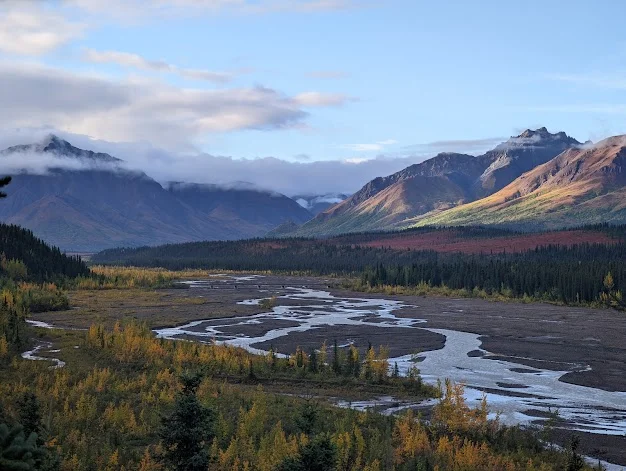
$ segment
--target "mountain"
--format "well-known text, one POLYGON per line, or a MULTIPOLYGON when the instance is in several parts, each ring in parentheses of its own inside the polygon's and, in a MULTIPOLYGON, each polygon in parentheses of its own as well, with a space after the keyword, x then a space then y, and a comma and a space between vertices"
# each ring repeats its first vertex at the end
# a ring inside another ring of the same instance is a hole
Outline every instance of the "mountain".
POLYGON ((284 196, 249 190, 205 188, 198 186, 183 187, 172 184, 168 190, 143 173, 124 170, 123 161, 109 155, 80 149, 55 136, 50 136, 39 143, 12 147, 0 152, 0 169, 3 159, 23 159, 25 168, 29 161, 43 156, 52 162, 45 173, 21 172, 15 175, 8 191, 9 195, 0 205, 0 220, 30 229, 38 236, 64 250, 86 252, 121 246, 135 246, 204 240, 222 240, 260 236, 280 223, 293 218, 301 222, 312 216, 292 200, 284 196))
POLYGON ((54 154, 57 158, 64 159, 73 159, 84 163, 99 164, 118 164, 123 162, 122 160, 111 156, 105 153, 99 153, 88 150, 84 150, 73 146, 68 142, 51 133, 40 142, 26 145, 19 145, 7 148, 7 149, 0 151, 0 156, 6 156, 17 153, 27 153, 34 154, 45 153, 54 154))
POLYGON ((308 194, 296 195, 291 198, 314 215, 316 215, 341 202, 349 197, 349 195, 338 193, 329 193, 321 195, 316 195, 308 194))
POLYGON ((377 178, 371 181, 351 197, 319 214, 313 219, 290 234, 311 236, 330 235, 353 232, 382 230, 405 227, 415 218, 428 213, 438 212, 485 197, 503 188, 523 173, 551 159, 567 149, 582 145, 578 141, 561 132, 552 134, 544 127, 536 130, 527 130, 479 156, 455 153, 441 153, 431 159, 410 166, 390 176, 377 178))
POLYGON ((176 183, 170 183, 168 189, 177 199, 210 218, 214 218, 230 224, 229 230, 232 234, 231 238, 241 238, 261 236, 270 230, 286 222, 301 224, 311 219, 312 214, 292 199, 278 193, 259 190, 249 185, 241 184, 230 187, 221 187, 216 185, 176 183))
POLYGON ((442 213, 427 215, 416 224, 458 225, 488 224, 519 228, 554 228, 578 226, 582 224, 605 223, 626 224, 626 135, 609 138, 596 144, 567 150, 548 162, 541 165, 524 174, 499 191, 487 197, 442 213))

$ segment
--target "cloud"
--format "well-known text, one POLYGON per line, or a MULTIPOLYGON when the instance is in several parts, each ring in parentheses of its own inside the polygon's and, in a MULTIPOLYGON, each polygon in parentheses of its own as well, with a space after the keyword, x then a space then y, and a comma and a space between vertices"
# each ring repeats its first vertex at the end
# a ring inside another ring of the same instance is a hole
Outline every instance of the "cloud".
POLYGON ((340 106, 350 101, 354 101, 355 99, 342 94, 330 94, 318 92, 305 92, 294 96, 293 101, 297 104, 308 107, 323 106, 340 106))
POLYGON ((315 71, 309 72, 306 76, 310 78, 325 79, 340 79, 347 78, 348 74, 342 71, 326 70, 315 71))
POLYGON ((41 175, 48 174, 56 170, 107 170, 116 172, 125 170, 123 166, 111 163, 104 163, 92 162, 71 158, 66 158, 57 155, 27 150, 28 151, 16 152, 1 156, 0 171, 3 175, 14 175, 25 172, 31 174, 41 175))
POLYGON ((139 55, 131 53, 116 51, 99 51, 87 48, 83 52, 83 59, 89 62, 96 63, 113 63, 125 67, 130 67, 148 71, 159 72, 173 73, 188 79, 199 80, 203 80, 219 84, 230 82, 234 77, 235 74, 227 72, 220 72, 198 69, 180 68, 161 60, 149 60, 139 55))
POLYGON ((42 3, 36 2, 7 0, 0 2, 0 51, 16 54, 27 55, 42 55, 82 35, 86 25, 69 21, 58 13, 41 7, 42 3))
POLYGON ((626 73, 620 74, 548 74, 544 77, 549 80, 586 86, 590 86, 598 88, 614 89, 621 90, 626 90, 626 73))
MULTIPOLYGON (((0 133, 0 149, 19 144, 26 144, 38 141, 52 131, 77 147, 110 154, 125 161, 124 168, 145 173, 163 183, 171 181, 228 185, 238 182, 249 182, 257 187, 282 193, 291 196, 300 194, 321 195, 333 193, 349 194, 356 191, 373 178, 391 174, 423 159, 411 157, 405 158, 393 158, 379 157, 363 161, 348 162, 339 160, 304 162, 291 162, 272 157, 253 159, 243 159, 199 153, 167 151, 145 142, 125 143, 93 139, 84 135, 70 133, 44 127, 35 129, 25 128, 0 133)), ((9 168, 13 170, 27 166, 32 169, 60 163, 47 156, 28 164, 22 159, 9 168)), ((0 159, 0 175, 5 171, 5 160, 0 159)))
POLYGON ((125 20, 143 18, 154 16, 160 17, 173 15, 188 16, 205 13, 212 14, 262 14, 278 12, 313 13, 318 12, 340 10, 357 7, 368 2, 360 0, 223 0, 63 0, 64 5, 81 9, 86 12, 109 16, 116 19, 125 20))
POLYGON ((349 144, 342 146, 342 148, 358 152, 367 152, 382 151, 386 147, 390 145, 397 144, 397 141, 393 139, 388 139, 372 143, 349 144))
POLYGON ((293 156, 293 159, 300 162, 309 162, 313 159, 312 158, 310 155, 302 153, 303 154, 298 154, 293 156))
POLYGON ((490 137, 488 138, 453 140, 440 140, 427 143, 410 145, 403 148, 404 152, 415 153, 419 155, 430 155, 442 152, 451 152, 475 154, 484 152, 493 148, 507 139, 506 137, 490 137))
POLYGON ((346 101, 338 96, 311 92, 291 97, 273 89, 264 87, 213 89, 180 88, 153 81, 139 80, 114 81, 104 76, 70 73, 59 69, 37 65, 18 65, 5 63, 0 65, 0 127, 27 127, 47 125, 66 131, 113 141, 127 141, 146 140, 165 148, 188 146, 193 139, 209 134, 241 130, 273 130, 303 126, 308 114, 304 108, 311 106, 336 106, 346 101))

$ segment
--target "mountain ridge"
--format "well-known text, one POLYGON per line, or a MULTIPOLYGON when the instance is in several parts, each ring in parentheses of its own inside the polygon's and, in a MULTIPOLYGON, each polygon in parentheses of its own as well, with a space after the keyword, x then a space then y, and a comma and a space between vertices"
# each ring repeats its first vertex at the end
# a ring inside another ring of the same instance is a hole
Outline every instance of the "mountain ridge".
POLYGON ((123 161, 110 155, 78 148, 52 134, 39 143, 11 147, 0 152, 0 166, 3 157, 18 155, 27 164, 30 156, 36 154, 52 155, 58 158, 52 162, 46 172, 35 173, 24 170, 14 175, 8 197, 0 204, 0 220, 30 229, 38 236, 64 250, 86 252, 121 246, 136 246, 204 240, 226 240, 261 236, 282 222, 293 219, 301 223, 313 216, 289 197, 276 193, 247 189, 225 188, 188 184, 188 189, 164 187, 144 173, 125 169, 123 161), (64 159, 72 159, 86 164, 64 166, 64 159), (191 186, 200 192, 193 197, 188 194, 191 186))
POLYGON ((524 226, 541 229, 549 228, 573 227, 585 223, 626 223, 626 135, 611 137, 597 143, 567 150, 545 163, 523 174, 504 188, 488 197, 454 208, 447 212, 439 214, 428 214, 416 221, 415 226, 432 225, 450 225, 487 224, 508 227, 524 226))
POLYGON ((391 229, 405 227, 410 220, 433 211, 438 212, 485 197, 501 189, 523 173, 553 158, 564 150, 582 145, 579 141, 562 132, 553 134, 543 127, 535 130, 528 129, 500 144, 493 149, 477 156, 450 152, 443 152, 422 162, 411 165, 400 171, 388 176, 375 178, 346 200, 328 209, 289 234, 296 236, 324 236, 344 233, 391 229))

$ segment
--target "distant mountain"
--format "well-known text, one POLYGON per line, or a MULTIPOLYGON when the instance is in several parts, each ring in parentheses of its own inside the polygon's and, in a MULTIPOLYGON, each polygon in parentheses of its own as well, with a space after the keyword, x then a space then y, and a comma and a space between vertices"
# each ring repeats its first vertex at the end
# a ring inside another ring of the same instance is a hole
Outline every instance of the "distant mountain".
POLYGON ((292 197, 295 201, 314 215, 316 215, 341 202, 349 197, 349 195, 338 193, 327 193, 329 194, 317 195, 306 194, 302 195, 297 195, 292 197))
POLYGON ((109 164, 122 163, 122 160, 111 156, 105 153, 98 153, 88 150, 84 150, 73 146, 68 142, 51 133, 38 143, 10 147, 4 150, 0 151, 0 156, 16 153, 49 153, 61 158, 75 159, 87 163, 107 163, 109 164))
POLYGON ((626 135, 609 138, 596 144, 567 150, 556 157, 524 174, 499 191, 483 199, 437 214, 428 215, 419 221, 418 225, 434 224, 457 225, 488 224, 520 228, 556 228, 596 223, 626 223, 626 135))
POLYGON ((527 130, 479 156, 455 153, 442 153, 421 163, 412 165, 397 173, 372 180, 351 197, 319 214, 313 219, 289 235, 314 236, 399 228, 408 226, 413 219, 425 214, 444 211, 456 206, 473 201, 498 191, 523 173, 551 159, 567 149, 581 145, 578 141, 562 133, 550 134, 545 127, 535 130, 527 130))
POLYGON ((278 193, 255 189, 249 185, 235 185, 231 187, 223 187, 215 185, 208 185, 180 183, 171 183, 168 187, 169 191, 179 200, 210 218, 214 218, 230 224, 231 238, 240 238, 261 236, 275 227, 288 221, 301 224, 311 219, 312 214, 292 199, 278 193))
POLYGON ((296 231, 302 224, 298 224, 291 220, 288 221, 284 222, 266 233, 264 237, 267 238, 281 237, 285 235, 288 235, 296 231))
POLYGON ((233 188, 220 190, 214 187, 172 185, 167 189, 143 173, 124 170, 123 161, 109 155, 80 149, 55 136, 50 136, 42 142, 30 145, 12 147, 0 152, 0 169, 4 158, 17 157, 24 160, 24 166, 28 169, 28 161, 43 155, 54 159, 45 173, 36 174, 26 171, 15 175, 8 191, 9 195, 0 205, 0 220, 30 229, 39 237, 64 250, 86 252, 121 246, 135 246, 203 240, 224 240, 260 236, 282 222, 292 219, 302 222, 311 217, 310 213, 286 196, 251 190, 233 188))

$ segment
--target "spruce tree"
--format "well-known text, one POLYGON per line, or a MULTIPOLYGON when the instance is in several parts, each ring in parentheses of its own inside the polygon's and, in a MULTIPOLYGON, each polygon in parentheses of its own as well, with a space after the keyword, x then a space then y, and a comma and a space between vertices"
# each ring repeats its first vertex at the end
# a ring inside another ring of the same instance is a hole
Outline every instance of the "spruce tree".
POLYGON ((29 436, 32 432, 38 434, 38 444, 43 444, 43 441, 41 437, 41 417, 39 401, 33 392, 25 392, 18 402, 20 422, 23 427, 25 436, 29 436))
MULTIPOLYGON (((11 178, 10 176, 6 176, 6 177, 0 179, 0 189, 4 187, 10 183, 11 182, 11 178)), ((1 191, 0 192, 0 198, 4 198, 8 195, 7 194, 1 191)))
POLYGON ((37 434, 31 433, 28 437, 25 436, 23 427, 19 425, 10 428, 5 424, 0 424, 0 469, 4 471, 29 471, 39 469, 36 464, 46 452, 37 445, 37 434))
POLYGON ((336 374, 340 374, 341 370, 341 364, 340 360, 338 347, 336 338, 334 341, 333 350, 333 359, 332 368, 334 373, 336 374))
POLYGON ((182 391, 178 394, 172 414, 162 419, 160 434, 164 451, 161 458, 168 469, 179 471, 206 471, 209 463, 208 447, 209 443, 215 436, 214 428, 215 414, 213 410, 202 405, 199 401, 196 394, 202 378, 197 374, 185 374, 181 376, 182 391))

